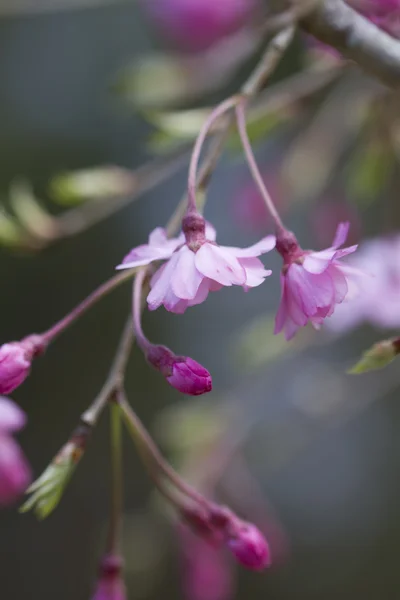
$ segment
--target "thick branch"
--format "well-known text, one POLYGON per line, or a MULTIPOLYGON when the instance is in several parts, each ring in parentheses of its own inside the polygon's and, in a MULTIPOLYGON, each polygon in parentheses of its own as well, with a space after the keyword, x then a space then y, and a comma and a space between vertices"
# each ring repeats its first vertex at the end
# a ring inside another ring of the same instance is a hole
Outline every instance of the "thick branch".
POLYGON ((351 8, 341 0, 326 0, 319 3, 315 9, 300 21, 302 28, 319 40, 337 49, 347 58, 355 61, 362 69, 378 78, 389 87, 396 88, 400 87, 400 42, 388 35, 351 8))

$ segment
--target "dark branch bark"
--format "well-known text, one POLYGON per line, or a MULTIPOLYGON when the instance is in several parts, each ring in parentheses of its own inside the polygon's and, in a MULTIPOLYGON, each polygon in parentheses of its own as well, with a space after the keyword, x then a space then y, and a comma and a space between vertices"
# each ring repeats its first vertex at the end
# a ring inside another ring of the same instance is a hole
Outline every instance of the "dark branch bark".
POLYGON ((380 80, 388 86, 394 88, 400 88, 400 41, 388 35, 351 8, 341 0, 326 0, 319 3, 315 9, 300 21, 302 28, 317 39, 339 50, 343 56, 356 62, 360 67, 380 80))

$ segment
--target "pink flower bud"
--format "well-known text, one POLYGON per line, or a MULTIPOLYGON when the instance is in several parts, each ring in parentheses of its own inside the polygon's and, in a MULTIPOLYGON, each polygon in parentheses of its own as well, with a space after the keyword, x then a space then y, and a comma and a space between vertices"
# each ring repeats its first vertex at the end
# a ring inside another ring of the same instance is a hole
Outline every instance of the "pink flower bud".
POLYGON ((8 505, 18 498, 26 489, 31 479, 30 469, 18 445, 12 437, 12 433, 22 428, 25 423, 25 416, 21 409, 10 400, 6 398, 0 397, 0 506, 8 505))
POLYGON ((169 384, 184 394, 193 395, 199 395, 211 391, 212 387, 212 381, 210 373, 201 365, 189 357, 177 356, 165 346, 156 346, 152 345, 147 352, 147 360, 152 366, 161 372, 169 384))
POLYGON ((239 522, 239 524, 228 537, 227 542, 228 547, 238 561, 244 566, 253 570, 261 570, 271 565, 271 557, 269 545, 266 540, 257 527, 250 523, 239 522))
POLYGON ((32 359, 39 354, 44 351, 44 344, 40 336, 33 335, 28 337, 21 341, 17 342, 12 342, 4 344, 0 347, 0 394, 8 394, 21 385, 29 375, 32 359))
POLYGON ((121 576, 122 562, 120 558, 114 555, 104 556, 101 562, 99 572, 99 576, 94 594, 91 600, 126 600, 126 590, 123 580, 121 576))

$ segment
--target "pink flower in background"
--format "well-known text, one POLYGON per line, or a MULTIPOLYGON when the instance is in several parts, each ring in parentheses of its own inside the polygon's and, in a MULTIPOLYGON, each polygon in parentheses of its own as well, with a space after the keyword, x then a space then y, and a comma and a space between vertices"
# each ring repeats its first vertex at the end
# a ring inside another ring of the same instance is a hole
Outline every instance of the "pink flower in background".
POLYGON ((253 15, 258 4, 258 0, 142 0, 143 8, 153 21, 165 38, 178 48, 185 51, 197 52, 205 50, 223 38, 236 32, 247 24, 253 15))
POLYGON ((151 344, 145 350, 147 359, 149 363, 163 374, 168 383, 182 393, 190 395, 200 395, 211 391, 212 387, 212 379, 210 373, 200 364, 191 358, 183 356, 177 356, 165 346, 151 344))
POLYGON ((124 259, 117 269, 130 268, 145 265, 161 259, 169 259, 155 273, 150 282, 151 290, 147 298, 149 309, 154 310, 163 305, 169 312, 182 313, 189 307, 204 302, 210 291, 218 291, 224 286, 241 285, 245 290, 260 285, 272 271, 266 269, 257 257, 275 248, 275 236, 267 236, 252 246, 244 249, 234 247, 220 246, 215 242, 216 232, 210 224, 204 225, 204 220, 197 214, 194 219, 195 223, 188 222, 187 242, 183 236, 168 241, 165 232, 159 228, 153 231, 149 239, 149 243, 133 249, 124 259))
MULTIPOLYGON (((272 223, 269 212, 263 199, 253 181, 252 180, 245 184, 238 185, 238 190, 234 197, 233 206, 234 216, 240 227, 244 227, 254 231, 265 231, 266 227, 272 223)), ((285 195, 282 188, 282 184, 277 175, 272 172, 267 172, 263 178, 267 188, 272 198, 274 198, 274 202, 281 215, 288 211, 285 203, 285 195)))
POLYGON ((234 596, 233 583, 233 576, 232 569, 223 553, 204 539, 193 534, 190 530, 185 527, 180 527, 179 532, 180 542, 182 553, 182 572, 181 579, 185 600, 229 600, 234 596))
POLYGON ((400 33, 400 0, 348 0, 348 4, 352 6, 356 10, 362 14, 388 33, 395 37, 399 37, 400 33))
POLYGON ((359 214, 357 210, 354 206, 342 201, 338 199, 333 199, 316 204, 310 216, 311 224, 317 243, 322 246, 328 245, 334 236, 338 225, 342 222, 349 222, 350 226, 347 242, 351 245, 358 243, 361 237, 361 222, 359 214))
POLYGON ((348 265, 339 262, 341 258, 354 252, 358 246, 339 249, 345 242, 349 227, 349 223, 341 223, 338 227, 332 246, 325 250, 319 252, 307 251, 302 250, 293 235, 288 232, 281 239, 278 237, 276 246, 284 261, 281 277, 282 296, 275 322, 275 334, 283 330, 287 340, 291 339, 300 328, 311 322, 314 327, 318 328, 326 318, 332 315, 337 305, 343 302, 349 290, 348 281, 354 272, 348 265))
POLYGON ((91 600, 126 600, 127 598, 125 586, 121 574, 121 558, 111 555, 103 558, 100 567, 99 576, 94 593, 91 600))
POLYGON ((334 314, 327 322, 328 328, 339 333, 349 330, 366 320, 379 328, 394 329, 400 327, 400 234, 386 238, 380 238, 364 242, 355 256, 349 261, 350 265, 365 272, 368 276, 359 278, 358 285, 359 293, 337 309, 334 314))
POLYGON ((9 399, 0 396, 0 506, 4 506, 9 504, 16 500, 26 489, 30 482, 31 476, 30 469, 21 451, 19 446, 12 437, 13 433, 23 428, 26 420, 23 411, 9 399))

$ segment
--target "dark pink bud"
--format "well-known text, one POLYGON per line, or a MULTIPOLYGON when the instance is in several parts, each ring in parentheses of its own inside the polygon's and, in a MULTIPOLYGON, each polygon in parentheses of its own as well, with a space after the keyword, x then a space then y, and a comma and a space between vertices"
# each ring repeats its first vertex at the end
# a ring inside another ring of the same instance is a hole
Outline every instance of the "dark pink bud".
POLYGON ((21 385, 29 375, 32 359, 44 351, 44 343, 40 336, 32 335, 19 342, 12 342, 4 344, 0 347, 0 394, 8 394, 21 385))
POLYGON ((151 346, 147 351, 147 359, 150 364, 162 373, 169 384, 184 394, 193 395, 199 395, 211 391, 212 387, 212 381, 210 373, 201 365, 189 357, 177 356, 170 350, 163 346, 151 346))
POLYGON ((126 600, 126 589, 121 575, 122 563, 121 559, 117 556, 109 555, 103 558, 100 565, 99 576, 95 591, 92 600, 126 600))
POLYGON ((271 565, 271 557, 269 545, 266 540, 257 527, 250 523, 240 522, 234 528, 232 533, 227 537, 227 545, 230 550, 238 561, 244 566, 253 570, 261 570, 271 565))

